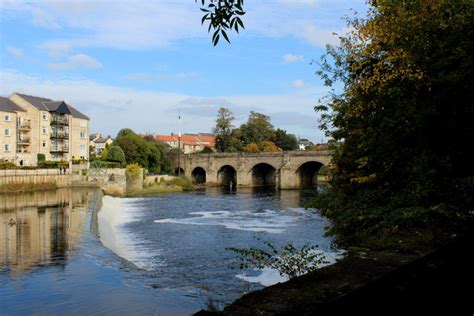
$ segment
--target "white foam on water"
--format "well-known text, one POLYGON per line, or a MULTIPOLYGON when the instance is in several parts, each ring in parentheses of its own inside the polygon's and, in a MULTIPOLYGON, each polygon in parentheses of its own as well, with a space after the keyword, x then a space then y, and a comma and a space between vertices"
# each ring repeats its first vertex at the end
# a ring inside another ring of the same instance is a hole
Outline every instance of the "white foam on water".
POLYGON ((305 214, 306 210, 298 208, 291 208, 278 212, 271 210, 265 210, 261 212, 247 211, 230 212, 226 211, 196 212, 191 212, 190 215, 199 215, 197 216, 182 218, 170 218, 155 220, 154 223, 164 224, 169 223, 173 224, 196 225, 223 226, 228 229, 232 229, 249 231, 274 233, 279 234, 285 232, 286 228, 291 226, 295 226, 298 219, 305 214))
POLYGON ((150 270, 155 266, 152 253, 135 234, 128 231, 124 228, 125 225, 139 220, 141 215, 140 209, 133 207, 129 201, 122 199, 108 196, 104 196, 101 210, 98 213, 98 223, 100 239, 103 245, 110 249, 119 256, 131 262, 140 268, 150 270))
MULTIPOLYGON (((267 267, 257 271, 261 273, 256 276, 249 276, 245 274, 240 274, 236 275, 236 277, 245 281, 252 283, 259 283, 265 286, 270 286, 280 282, 286 282, 289 278, 285 276, 280 275, 279 270, 273 269, 267 267)), ((327 252, 315 250, 314 252, 323 253, 327 262, 319 265, 320 268, 333 264, 339 259, 343 257, 345 252, 343 251, 331 252, 327 252)))

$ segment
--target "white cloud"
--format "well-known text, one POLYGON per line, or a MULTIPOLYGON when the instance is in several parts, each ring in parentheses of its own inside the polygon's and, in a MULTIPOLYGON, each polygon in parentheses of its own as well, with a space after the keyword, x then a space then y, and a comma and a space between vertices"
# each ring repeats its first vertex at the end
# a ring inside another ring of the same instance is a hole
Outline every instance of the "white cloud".
POLYGON ((300 89, 305 87, 305 84, 303 80, 298 79, 298 80, 293 81, 292 84, 293 88, 300 89))
POLYGON ((52 29, 57 29, 61 27, 55 19, 54 16, 44 10, 40 8, 33 8, 31 11, 33 24, 42 27, 52 29))
POLYGON ((223 106, 229 107, 237 115, 236 126, 246 121, 250 109, 262 112, 275 118, 274 122, 276 126, 286 129, 290 132, 307 138, 320 140, 323 135, 317 128, 317 115, 312 108, 319 96, 325 94, 325 90, 294 94, 256 95, 201 97, 183 94, 125 88, 103 84, 89 80, 43 80, 40 75, 31 75, 12 70, 0 70, 0 95, 7 96, 14 92, 36 95, 69 102, 83 112, 91 117, 91 131, 96 131, 108 135, 114 135, 122 128, 128 127, 138 132, 147 133, 169 133, 177 130, 177 122, 173 118, 181 113, 184 128, 183 132, 209 132, 214 125, 218 107, 223 106), (302 124, 298 124, 298 118, 307 117, 302 124), (292 117, 286 121, 284 117, 292 117))
POLYGON ((302 26, 303 31, 297 35, 297 36, 302 38, 309 42, 312 46, 319 47, 324 47, 328 44, 337 44, 339 40, 336 34, 336 30, 325 29, 318 27, 311 23, 308 23, 302 26))
POLYGON ((291 63, 302 62, 304 61, 304 56, 300 55, 296 55, 291 53, 287 53, 289 54, 286 54, 282 57, 285 64, 291 63))
POLYGON ((19 48, 11 46, 7 46, 6 49, 8 53, 17 58, 21 58, 23 55, 23 50, 19 48))
POLYGON ((68 70, 80 68, 95 69, 101 68, 102 64, 95 59, 87 55, 83 54, 77 54, 72 56, 68 57, 67 61, 63 63, 48 64, 48 68, 55 70, 68 70))

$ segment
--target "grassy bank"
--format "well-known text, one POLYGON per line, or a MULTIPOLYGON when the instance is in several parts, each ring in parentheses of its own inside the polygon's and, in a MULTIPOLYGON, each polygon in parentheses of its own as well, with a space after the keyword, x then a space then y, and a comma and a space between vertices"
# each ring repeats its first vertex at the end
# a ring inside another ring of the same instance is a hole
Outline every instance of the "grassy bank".
POLYGON ((0 187, 0 193, 12 193, 31 192, 35 191, 48 190, 57 189, 58 187, 56 183, 54 182, 47 182, 45 183, 13 183, 2 185, 0 187))
POLYGON ((194 186, 190 180, 185 177, 177 177, 169 181, 162 180, 162 181, 146 185, 142 188, 144 189, 131 192, 126 195, 128 196, 141 196, 161 194, 177 192, 189 191, 194 189, 194 186))

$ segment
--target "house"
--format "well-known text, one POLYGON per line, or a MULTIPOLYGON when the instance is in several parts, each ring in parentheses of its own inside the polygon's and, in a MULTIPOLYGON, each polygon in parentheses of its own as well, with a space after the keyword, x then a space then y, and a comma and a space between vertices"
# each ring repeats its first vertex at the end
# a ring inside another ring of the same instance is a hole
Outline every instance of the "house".
POLYGON ((92 153, 98 156, 101 156, 106 147, 111 145, 113 142, 113 140, 111 136, 104 137, 103 138, 101 134, 96 133, 91 135, 90 140, 90 145, 92 150, 91 155, 92 153))
POLYGON ((298 144, 299 150, 304 150, 309 146, 313 146, 314 144, 310 141, 307 139, 299 139, 299 143, 298 144))
POLYGON ((171 135, 154 135, 155 139, 173 148, 178 148, 178 143, 180 143, 181 149, 184 153, 191 153, 198 152, 202 150, 206 147, 215 148, 216 143, 216 139, 215 135, 206 133, 190 134, 184 134, 180 136, 171 132, 171 135))
POLYGON ((37 166, 38 154, 43 154, 46 160, 63 161, 69 161, 73 159, 89 160, 89 132, 90 118, 65 101, 55 101, 50 99, 17 93, 13 93, 9 98, 0 97, 0 145, 0 160, 11 161, 18 165, 29 166, 37 166))

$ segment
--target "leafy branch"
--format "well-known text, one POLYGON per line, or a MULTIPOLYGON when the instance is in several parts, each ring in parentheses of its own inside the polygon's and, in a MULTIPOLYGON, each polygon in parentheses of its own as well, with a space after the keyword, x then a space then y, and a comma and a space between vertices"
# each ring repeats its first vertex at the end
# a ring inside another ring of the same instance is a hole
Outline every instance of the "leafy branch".
POLYGON ((241 18, 245 13, 243 9, 244 0, 200 0, 201 4, 201 11, 205 13, 201 21, 202 24, 209 23, 208 32, 214 31, 212 38, 212 41, 215 47, 222 36, 229 44, 230 42, 227 32, 234 30, 239 34, 239 28, 245 29, 244 25, 241 18))

